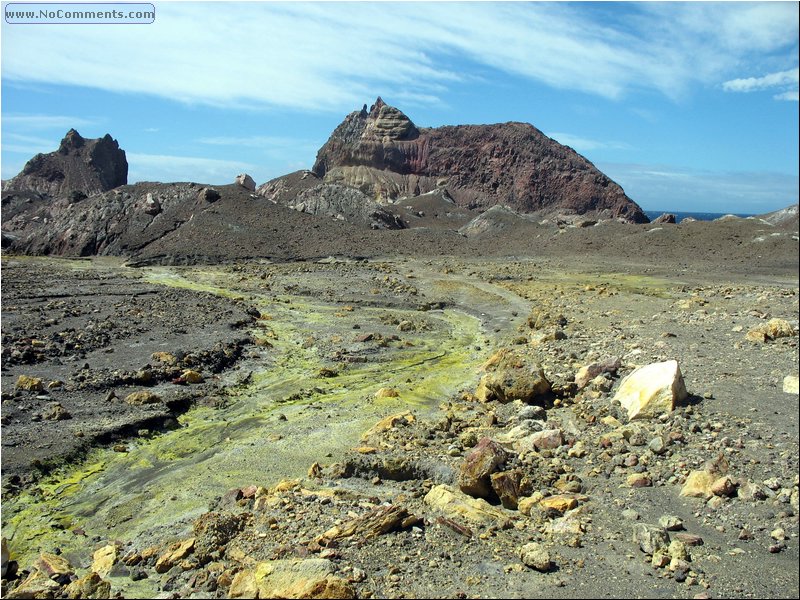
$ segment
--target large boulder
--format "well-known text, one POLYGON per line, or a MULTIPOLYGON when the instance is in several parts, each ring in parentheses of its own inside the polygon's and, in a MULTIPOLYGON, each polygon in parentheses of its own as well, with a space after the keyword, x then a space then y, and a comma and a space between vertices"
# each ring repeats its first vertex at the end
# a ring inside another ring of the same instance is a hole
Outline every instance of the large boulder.
POLYGON ((620 403, 627 411, 629 419, 654 418, 673 410, 676 402, 684 400, 688 395, 678 363, 674 360, 670 360, 640 367, 623 379, 615 395, 614 400, 620 403))

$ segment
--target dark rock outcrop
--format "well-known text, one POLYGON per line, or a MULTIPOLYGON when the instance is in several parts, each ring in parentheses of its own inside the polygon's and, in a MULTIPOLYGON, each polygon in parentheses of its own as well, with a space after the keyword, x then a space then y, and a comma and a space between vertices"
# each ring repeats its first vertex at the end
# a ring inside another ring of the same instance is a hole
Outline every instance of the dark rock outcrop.
POLYGON ((676 224, 676 215, 672 213, 663 213, 652 222, 655 224, 676 224))
POLYGON ((502 203, 519 212, 602 213, 632 222, 645 223, 648 219, 639 206, 628 197, 620 187, 575 151, 552 140, 530 124, 513 122, 491 125, 473 125, 417 128, 405 114, 378 99, 368 112, 364 109, 349 114, 318 153, 313 172, 327 183, 340 183, 360 189, 370 197, 386 200, 419 195, 444 186, 459 206, 484 209, 502 203))
POLYGON ((28 161, 20 174, 4 184, 4 191, 33 192, 45 197, 65 197, 74 202, 127 184, 128 166, 125 152, 119 148, 119 143, 107 134, 103 138, 85 139, 75 129, 70 129, 61 142, 57 151, 46 154, 38 154, 28 161))

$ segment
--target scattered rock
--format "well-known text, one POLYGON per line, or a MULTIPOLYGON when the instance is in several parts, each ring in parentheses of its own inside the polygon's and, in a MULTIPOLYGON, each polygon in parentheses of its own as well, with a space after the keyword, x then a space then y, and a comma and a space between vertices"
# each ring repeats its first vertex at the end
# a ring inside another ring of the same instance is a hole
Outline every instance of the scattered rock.
POLYGON ((520 354, 508 349, 503 349, 498 352, 485 363, 484 368, 487 372, 481 379, 475 393, 478 399, 483 402, 494 400, 504 403, 520 400, 524 402, 532 402, 537 398, 550 392, 551 384, 546 378, 543 370, 540 365, 531 362, 525 357, 520 354))
POLYGON ((746 335, 747 340, 758 342, 765 342, 785 337, 790 337, 796 335, 796 332, 791 324, 787 321, 783 319, 773 318, 766 323, 757 326, 749 330, 746 335))
POLYGON ((372 436, 383 433, 401 426, 407 426, 413 424, 416 420, 413 414, 409 411, 405 411, 397 414, 388 416, 378 422, 370 429, 362 435, 362 441, 366 441, 372 436))
POLYGON ((149 215, 154 216, 158 215, 162 210, 161 204, 157 199, 153 197, 152 193, 147 193, 145 202, 144 207, 144 212, 149 215))
POLYGON ((490 478, 491 474, 501 470, 509 457, 508 453, 496 442, 488 438, 482 438, 477 445, 465 458, 461 465, 458 477, 458 483, 462 492, 477 498, 489 498, 493 497, 493 492, 490 478))
POLYGON ((106 581, 96 572, 91 572, 85 576, 70 583, 65 589, 66 597, 72 599, 106 599, 111 597, 111 586, 110 582, 106 581))
POLYGON ((800 381, 798 376, 790 376, 785 377, 783 381, 783 392, 796 395, 800 394, 800 381))
POLYGON ((535 543, 527 543, 520 550, 520 559, 525 565, 541 572, 546 572, 551 570, 553 565, 549 553, 541 544, 535 543))
POLYGON ((143 391, 133 392, 125 397, 124 401, 129 404, 136 405, 143 405, 161 402, 161 398, 158 394, 145 390, 143 391))
POLYGON ((56 403, 49 406, 41 415, 43 419, 57 421, 71 419, 72 416, 60 403, 56 403))
POLYGON ((692 471, 688 477, 681 490, 680 495, 687 497, 695 497, 707 499, 714 495, 711 489, 711 487, 718 478, 716 474, 708 470, 692 471))
POLYGON ((375 395, 376 399, 389 398, 394 398, 399 397, 399 393, 396 389, 383 387, 378 390, 375 395))
POLYGON ((623 379, 613 400, 619 402, 627 410, 629 419, 648 418, 653 418, 669 413, 674 409, 675 403, 684 400, 688 395, 678 363, 674 360, 656 363, 639 368, 623 379))
POLYGON ((155 569, 157 573, 165 573, 168 571, 191 552, 194 548, 195 541, 194 537, 187 540, 176 542, 169 546, 165 552, 158 558, 155 565, 155 569))
POLYGON ((256 186, 255 182, 252 177, 248 174, 238 174, 235 179, 235 183, 241 186, 250 191, 255 191, 256 186))
POLYGON ((40 392, 44 391, 44 385, 42 379, 25 375, 20 375, 17 380, 15 386, 17 390, 40 392))
POLYGON ((109 544, 93 552, 92 571, 100 577, 104 577, 108 576, 112 569, 119 559, 119 549, 117 545, 113 544, 109 544))
MULTIPOLYGON (((198 194, 198 199, 206 202, 211 203, 215 202, 221 198, 220 193, 216 189, 207 187, 200 190, 198 194)), ((238 184, 238 177, 237 182, 238 184)))
POLYGON ((661 527, 655 525, 643 523, 637 523, 633 525, 633 542, 638 544, 640 548, 645 554, 652 555, 661 550, 665 551, 669 548, 670 538, 666 531, 661 527))
POLYGON ((437 485, 432 488, 425 497, 424 502, 450 518, 465 519, 474 523, 502 528, 508 526, 509 522, 508 516, 500 509, 491 505, 483 499, 471 497, 446 485, 437 485))
POLYGON ((330 560, 322 559, 310 559, 298 560, 278 560, 260 563, 253 569, 240 572, 234 580, 236 585, 231 584, 230 598, 306 598, 310 599, 323 598, 355 598, 355 591, 347 580, 334 575, 334 567, 330 560), (254 589, 258 594, 253 594, 254 589))

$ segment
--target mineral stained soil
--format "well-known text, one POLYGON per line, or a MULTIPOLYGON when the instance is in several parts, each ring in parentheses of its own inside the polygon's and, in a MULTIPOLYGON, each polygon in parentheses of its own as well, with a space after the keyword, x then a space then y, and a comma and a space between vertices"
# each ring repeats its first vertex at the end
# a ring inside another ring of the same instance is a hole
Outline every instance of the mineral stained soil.
POLYGON ((798 289, 796 269, 753 277, 737 272, 646 274, 630 265, 612 269, 551 259, 409 258, 278 263, 258 261, 220 266, 130 268, 113 259, 73 260, 5 256, 3 267, 2 439, 3 495, 2 529, 18 578, 3 579, 3 596, 19 597, 37 585, 61 595, 69 581, 95 571, 122 597, 243 597, 304 594, 308 597, 798 597, 798 395, 784 392, 784 378, 798 375, 798 289), (508 454, 504 469, 518 473, 519 506, 481 505, 458 491, 458 474, 467 455, 484 436, 509 446, 515 435, 558 429, 561 444, 508 454), (678 360, 690 397, 664 417, 630 422, 613 398, 620 380, 637 366, 672 359, 678 360), (540 364, 555 392, 532 403, 480 401, 474 395, 486 360, 503 348, 527 365, 540 364), (711 461, 733 488, 708 500, 679 495, 688 475, 711 461), (23 581, 43 551, 69 560, 68 572, 57 582, 23 581), (621 366, 580 391, 571 384, 579 367, 619 357, 621 366), (774 318, 786 320, 794 330, 787 336, 755 342, 746 333, 774 318), (642 536, 655 530, 670 538, 670 553, 647 551, 642 536), (435 501, 451 489, 450 502, 435 501))

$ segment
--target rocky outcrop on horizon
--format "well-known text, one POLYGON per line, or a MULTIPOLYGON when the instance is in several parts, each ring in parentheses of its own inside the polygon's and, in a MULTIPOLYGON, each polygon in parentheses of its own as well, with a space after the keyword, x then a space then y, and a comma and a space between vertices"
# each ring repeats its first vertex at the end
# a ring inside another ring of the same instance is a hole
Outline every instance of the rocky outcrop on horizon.
POLYGON ((649 221, 639 206, 626 196, 623 189, 575 151, 549 138, 530 124, 517 122, 489 125, 466 125, 419 129, 404 113, 378 99, 373 106, 349 114, 318 153, 313 172, 327 183, 339 183, 358 188, 371 197, 384 201, 419 195, 444 186, 459 206, 485 209, 500 203, 522 213, 540 212, 584 214, 594 212, 636 223, 645 223, 649 221))
POLYGON ((78 200, 108 191, 114 188, 127 184, 128 166, 125 151, 119 148, 119 143, 108 134, 101 138, 93 139, 84 138, 74 129, 70 129, 62 140, 57 151, 46 154, 38 154, 28 161, 21 172, 12 179, 4 183, 3 191, 31 192, 48 197, 70 196, 72 200, 78 200))

